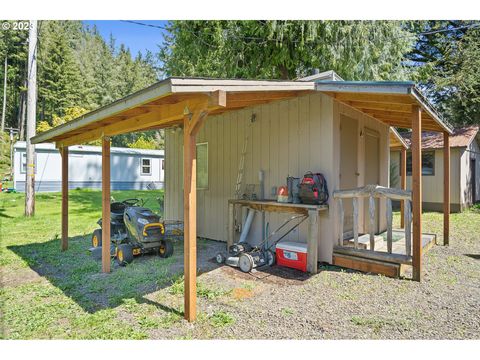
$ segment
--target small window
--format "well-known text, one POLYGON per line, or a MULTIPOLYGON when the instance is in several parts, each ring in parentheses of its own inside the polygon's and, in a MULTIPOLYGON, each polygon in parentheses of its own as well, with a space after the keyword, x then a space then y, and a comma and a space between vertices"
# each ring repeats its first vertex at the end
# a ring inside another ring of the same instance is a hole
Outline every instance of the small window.
MULTIPOLYGON (((21 160, 20 169, 20 173, 25 174, 26 174, 27 165, 26 154, 27 153, 21 153, 20 162, 21 160)), ((37 171, 37 156, 38 155, 34 154, 34 168, 35 174, 37 171)))
MULTIPOLYGON (((429 152, 422 152, 422 175, 427 176, 431 176, 435 175, 435 154, 434 150, 429 152)), ((406 166, 407 176, 411 176, 412 174, 412 154, 410 151, 407 155, 407 162, 406 166)))
POLYGON ((147 158, 142 158, 141 161, 141 175, 151 175, 151 159, 147 158))
POLYGON ((208 181, 208 143, 200 143, 196 145, 197 170, 197 189, 208 189, 209 184, 208 181))

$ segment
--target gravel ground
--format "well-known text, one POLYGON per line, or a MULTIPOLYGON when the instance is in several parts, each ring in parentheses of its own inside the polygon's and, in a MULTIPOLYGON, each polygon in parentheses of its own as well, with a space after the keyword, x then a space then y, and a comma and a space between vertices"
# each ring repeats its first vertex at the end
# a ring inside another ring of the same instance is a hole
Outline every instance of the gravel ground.
MULTIPOLYGON (((424 257, 425 270, 424 280, 420 283, 405 279, 392 279, 381 276, 344 270, 330 266, 323 266, 318 274, 309 277, 297 271, 275 267, 268 272, 258 271, 253 274, 243 274, 238 270, 224 266, 201 274, 198 280, 202 285, 212 289, 224 289, 223 294, 210 299, 199 296, 199 321, 193 325, 181 320, 168 329, 154 330, 150 333, 151 338, 284 339, 478 339, 480 334, 480 244, 478 232, 480 228, 480 214, 466 213, 460 221, 452 222, 451 246, 434 246, 424 257), (220 312, 228 319, 216 327, 208 320, 220 312)), ((175 306, 181 305, 182 297, 173 297, 167 288, 149 295, 157 301, 161 300, 175 306)), ((434 231, 441 233, 441 214, 432 214, 425 219, 424 231, 434 231)), ((444 242, 440 235, 439 243, 444 242)))
MULTIPOLYGON (((198 319, 191 324, 183 320, 183 254, 181 241, 176 244, 174 256, 166 261, 153 256, 140 257, 124 269, 114 266, 112 274, 99 274, 99 263, 84 253, 89 241, 86 237, 72 238, 70 251, 62 255, 58 251, 58 240, 7 247, 4 258, 0 292, 0 319, 5 318, 3 338, 78 338, 223 339, 480 339, 480 213, 452 214, 450 246, 435 245, 424 257, 424 280, 420 283, 405 279, 394 279, 323 265, 317 275, 310 276, 301 272, 276 266, 248 274, 227 266, 218 266, 212 258, 225 247, 223 243, 201 239, 198 243, 198 319), (28 308, 21 303, 30 303, 28 308)), ((428 213, 424 215, 423 232, 442 234, 442 214, 428 213)), ((444 239, 440 235, 437 243, 442 244, 444 239)), ((397 213, 394 220, 397 225, 399 220, 397 213)))

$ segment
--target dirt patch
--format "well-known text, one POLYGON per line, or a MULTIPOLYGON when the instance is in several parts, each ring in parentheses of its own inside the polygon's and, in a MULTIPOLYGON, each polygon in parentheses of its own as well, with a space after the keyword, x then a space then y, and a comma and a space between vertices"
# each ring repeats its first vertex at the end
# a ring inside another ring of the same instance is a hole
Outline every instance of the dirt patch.
POLYGON ((254 293, 253 291, 248 289, 242 288, 234 288, 232 292, 232 295, 235 299, 240 300, 253 297, 254 293))
POLYGON ((5 269, 0 269, 1 277, 1 286, 4 287, 17 286, 29 283, 40 282, 46 282, 46 279, 31 269, 26 268, 22 269, 5 271, 5 269))
POLYGON ((270 267, 264 267, 260 269, 256 269, 249 273, 245 273, 236 268, 228 266, 223 266, 221 269, 224 274, 234 279, 253 280, 268 284, 273 284, 282 286, 301 285, 311 277, 311 275, 292 269, 278 266, 270 267))

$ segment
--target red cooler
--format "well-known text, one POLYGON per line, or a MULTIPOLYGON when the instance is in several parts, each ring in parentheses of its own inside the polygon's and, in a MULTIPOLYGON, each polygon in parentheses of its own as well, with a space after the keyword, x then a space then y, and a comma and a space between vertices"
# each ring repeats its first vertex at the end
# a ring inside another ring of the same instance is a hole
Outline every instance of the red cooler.
POLYGON ((276 245, 276 260, 278 265, 279 265, 296 269, 306 272, 307 266, 307 243, 291 242, 281 242, 276 245))

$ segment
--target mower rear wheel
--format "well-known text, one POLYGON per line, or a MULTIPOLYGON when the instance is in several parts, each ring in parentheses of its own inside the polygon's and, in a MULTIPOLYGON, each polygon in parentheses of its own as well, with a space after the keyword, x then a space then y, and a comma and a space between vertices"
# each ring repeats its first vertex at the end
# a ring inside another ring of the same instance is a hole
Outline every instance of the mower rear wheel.
POLYGON ((254 263, 253 257, 250 254, 246 253, 241 253, 239 257, 239 266, 242 272, 248 273, 253 269, 254 263))
POLYGON ((160 257, 165 258, 171 257, 173 255, 174 249, 173 243, 169 240, 163 240, 161 243, 161 244, 158 251, 160 257))
POLYGON ((127 244, 122 244, 118 246, 116 257, 117 263, 121 266, 125 266, 133 261, 133 248, 131 245, 127 244))
POLYGON ((100 229, 95 229, 92 235, 92 240, 91 238, 93 248, 101 247, 102 245, 102 230, 100 229))

